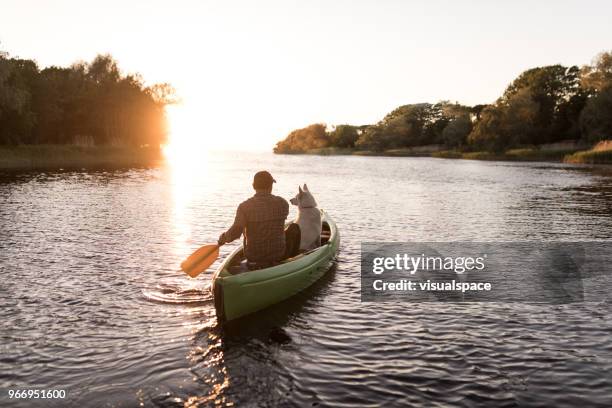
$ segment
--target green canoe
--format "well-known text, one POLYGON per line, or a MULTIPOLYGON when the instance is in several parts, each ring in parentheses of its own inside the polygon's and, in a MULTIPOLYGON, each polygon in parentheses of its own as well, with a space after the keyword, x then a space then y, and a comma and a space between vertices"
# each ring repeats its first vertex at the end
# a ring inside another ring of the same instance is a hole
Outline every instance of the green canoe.
POLYGON ((325 212, 321 210, 322 222, 322 243, 320 247, 284 261, 280 264, 272 267, 253 271, 244 271, 244 257, 242 245, 232 252, 214 273, 211 286, 214 298, 215 309, 220 322, 229 321, 260 310, 289 298, 309 286, 324 275, 330 267, 339 246, 340 240, 339 233, 334 222, 325 212))

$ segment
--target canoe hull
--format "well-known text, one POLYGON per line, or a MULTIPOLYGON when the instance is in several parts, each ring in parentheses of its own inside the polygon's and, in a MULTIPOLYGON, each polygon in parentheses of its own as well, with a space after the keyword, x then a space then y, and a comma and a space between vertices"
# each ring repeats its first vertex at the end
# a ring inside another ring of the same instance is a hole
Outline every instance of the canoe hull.
POLYGON ((298 256, 289 261, 273 267, 234 275, 229 273, 229 267, 235 259, 241 255, 242 247, 238 248, 230 254, 214 274, 212 288, 217 316, 221 322, 232 320, 263 309, 286 299, 307 288, 323 276, 330 268, 340 244, 340 237, 335 224, 327 214, 322 211, 322 221, 328 225, 330 230, 330 238, 325 244, 314 250, 298 256))

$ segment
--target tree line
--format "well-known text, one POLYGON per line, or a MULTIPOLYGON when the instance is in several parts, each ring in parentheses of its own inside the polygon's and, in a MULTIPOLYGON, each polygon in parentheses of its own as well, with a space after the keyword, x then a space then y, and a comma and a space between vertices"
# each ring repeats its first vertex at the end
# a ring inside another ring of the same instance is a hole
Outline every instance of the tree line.
POLYGON ((79 62, 69 67, 51 67, 40 69, 34 60, 12 58, 5 52, 0 52, 0 144, 8 145, 23 144, 71 144, 137 146, 159 146, 166 138, 165 105, 173 102, 174 91, 169 84, 145 85, 139 74, 122 74, 116 61, 109 55, 98 55, 91 63, 79 62))
POLYGON ((533 68, 525 71, 509 84, 501 97, 491 104, 467 106, 447 101, 403 105, 388 114, 376 124, 363 126, 341 125, 330 128, 320 122, 292 132, 274 148, 274 153, 298 153, 327 147, 379 151, 429 145, 440 145, 450 149, 465 151, 485 150, 495 152, 501 152, 514 147, 567 141, 571 140, 591 144, 612 137, 612 52, 605 52, 598 55, 591 64, 582 67, 555 65, 533 68))

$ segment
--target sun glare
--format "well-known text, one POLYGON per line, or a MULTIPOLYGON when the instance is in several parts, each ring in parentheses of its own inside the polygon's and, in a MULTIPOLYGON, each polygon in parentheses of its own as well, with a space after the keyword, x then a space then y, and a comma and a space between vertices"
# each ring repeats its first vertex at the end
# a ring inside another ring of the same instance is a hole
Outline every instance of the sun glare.
POLYGON ((172 164, 177 164, 180 162, 184 164, 200 161, 204 151, 207 151, 202 134, 198 131, 197 116, 183 105, 172 105, 165 108, 169 127, 169 133, 168 142, 163 148, 164 153, 168 161, 172 164))
POLYGON ((174 251, 178 257, 185 257, 191 248, 192 230, 192 217, 189 209, 202 198, 198 196, 203 190, 194 187, 209 173, 209 149, 206 145, 204 136, 200 130, 201 121, 182 105, 172 105, 166 107, 169 129, 168 143, 162 148, 167 161, 172 187, 174 206, 172 223, 175 227, 175 242, 174 251))

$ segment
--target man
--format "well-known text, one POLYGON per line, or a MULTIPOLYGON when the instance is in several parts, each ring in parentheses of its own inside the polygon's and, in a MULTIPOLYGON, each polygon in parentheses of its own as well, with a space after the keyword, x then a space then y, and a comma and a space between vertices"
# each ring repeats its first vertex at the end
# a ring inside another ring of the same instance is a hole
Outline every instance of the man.
POLYGON ((221 234, 218 241, 219 245, 233 241, 244 234, 244 247, 249 269, 258 269, 273 266, 295 251, 295 234, 297 233, 297 244, 299 250, 299 227, 296 232, 292 228, 288 229, 290 244, 291 249, 287 252, 284 225, 289 212, 289 205, 285 199, 271 194, 273 185, 276 181, 268 171, 260 171, 255 174, 252 185, 256 192, 254 196, 243 202, 238 206, 234 223, 227 231, 221 234))

